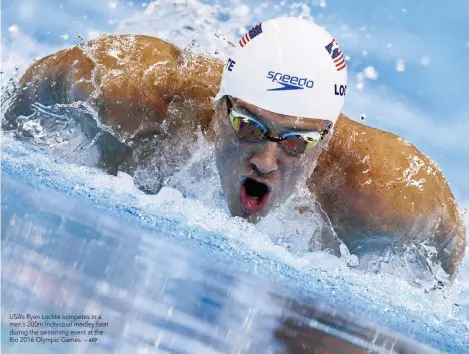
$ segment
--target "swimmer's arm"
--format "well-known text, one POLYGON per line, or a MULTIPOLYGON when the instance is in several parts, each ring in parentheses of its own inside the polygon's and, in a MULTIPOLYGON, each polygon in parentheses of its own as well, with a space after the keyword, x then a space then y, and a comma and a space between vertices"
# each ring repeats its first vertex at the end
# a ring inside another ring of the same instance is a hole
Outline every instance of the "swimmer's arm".
POLYGON ((329 217, 333 226, 339 237, 347 243, 347 239, 358 239, 373 236, 387 236, 391 235, 411 241, 416 240, 429 240, 438 248, 438 256, 446 272, 454 278, 464 253, 466 238, 464 224, 454 197, 448 184, 442 173, 432 161, 408 142, 396 135, 360 124, 341 115, 334 129, 333 137, 330 141, 327 149, 322 152, 315 170, 307 182, 309 188, 329 217))
POLYGON ((111 125, 130 135, 140 134, 146 135, 158 130, 159 125, 166 119, 174 103, 191 111, 189 116, 204 128, 208 126, 213 116, 212 98, 217 92, 223 65, 219 60, 201 55, 191 54, 157 38, 146 36, 109 35, 101 37, 84 44, 63 50, 35 62, 20 79, 21 91, 14 109, 16 115, 32 113, 28 109, 31 103, 38 102, 47 105, 85 101, 92 104, 98 111, 98 118, 103 122, 111 125))

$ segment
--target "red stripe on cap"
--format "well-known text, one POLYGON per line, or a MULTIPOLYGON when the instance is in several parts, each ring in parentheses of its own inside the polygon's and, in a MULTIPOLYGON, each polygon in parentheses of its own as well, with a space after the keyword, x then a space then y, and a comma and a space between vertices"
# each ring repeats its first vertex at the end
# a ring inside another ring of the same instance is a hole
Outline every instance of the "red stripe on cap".
POLYGON ((340 71, 346 67, 346 64, 344 63, 345 64, 341 67, 336 70, 339 71, 340 71))
POLYGON ((342 60, 343 56, 342 53, 339 57, 334 60, 334 63, 336 63, 342 60))
POLYGON ((239 43, 242 48, 244 46, 242 42, 242 40, 240 40, 239 43))
POLYGON ((343 60, 335 64, 337 68, 338 67, 339 67, 343 64, 344 64, 345 61, 342 59, 343 60))

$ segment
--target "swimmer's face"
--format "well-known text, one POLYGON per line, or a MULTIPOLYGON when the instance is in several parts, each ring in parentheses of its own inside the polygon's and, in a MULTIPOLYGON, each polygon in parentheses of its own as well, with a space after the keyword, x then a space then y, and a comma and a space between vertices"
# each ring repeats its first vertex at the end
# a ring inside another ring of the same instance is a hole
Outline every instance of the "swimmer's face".
MULTIPOLYGON (((303 183, 312 171, 319 155, 329 138, 330 133, 320 142, 315 145, 305 153, 300 155, 289 154, 283 147, 276 142, 264 140, 252 142, 241 139, 235 131, 229 118, 226 98, 222 98, 215 109, 214 125, 216 137, 215 142, 216 162, 228 208, 233 216, 240 216, 254 223, 259 221, 275 206, 283 202, 295 191, 298 184, 303 183)), ((278 114, 264 110, 240 99, 231 98, 231 104, 235 110, 255 118, 265 127, 269 129, 268 135, 275 136, 288 132, 322 132, 332 125, 330 121, 315 119, 306 119, 278 114)))

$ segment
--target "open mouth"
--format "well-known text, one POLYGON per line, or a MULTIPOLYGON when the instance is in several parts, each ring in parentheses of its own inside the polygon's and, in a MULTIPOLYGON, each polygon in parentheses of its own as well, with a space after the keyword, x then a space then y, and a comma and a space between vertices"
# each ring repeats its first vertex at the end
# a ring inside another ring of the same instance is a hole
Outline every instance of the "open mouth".
POLYGON ((270 196, 270 191, 269 187, 265 184, 254 180, 255 179, 247 178, 242 184, 240 193, 241 197, 241 201, 244 208, 248 211, 252 212, 256 212, 263 208, 267 202, 270 196))

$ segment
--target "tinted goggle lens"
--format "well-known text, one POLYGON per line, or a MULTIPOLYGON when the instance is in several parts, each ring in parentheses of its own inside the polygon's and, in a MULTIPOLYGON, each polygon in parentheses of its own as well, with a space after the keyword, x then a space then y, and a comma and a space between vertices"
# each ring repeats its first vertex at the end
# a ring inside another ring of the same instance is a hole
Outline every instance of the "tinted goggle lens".
POLYGON ((286 151, 293 155, 304 154, 319 142, 320 138, 316 139, 309 137, 307 137, 300 135, 287 136, 283 141, 280 142, 280 143, 286 151))
POLYGON ((231 121, 234 129, 239 137, 245 140, 260 140, 264 138, 264 131, 260 125, 255 121, 245 117, 232 116, 234 114, 230 114, 231 121))
POLYGON ((314 137, 291 133, 287 133, 279 138, 269 138, 266 134, 267 130, 260 123, 253 119, 243 115, 239 115, 232 109, 229 114, 232 125, 239 138, 249 141, 256 141, 264 139, 267 140, 272 140, 277 142, 290 154, 295 155, 304 154, 321 140, 321 137, 319 133, 314 137))

